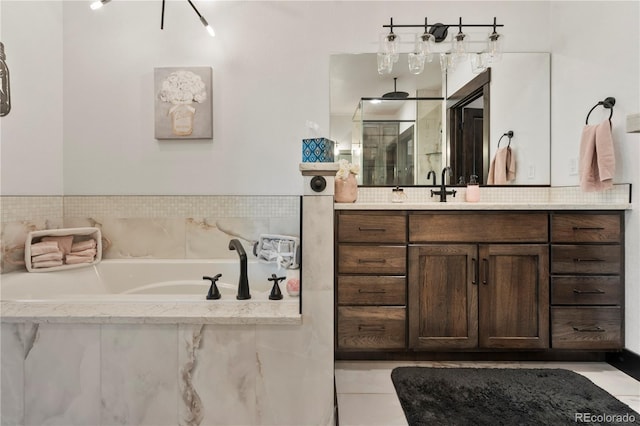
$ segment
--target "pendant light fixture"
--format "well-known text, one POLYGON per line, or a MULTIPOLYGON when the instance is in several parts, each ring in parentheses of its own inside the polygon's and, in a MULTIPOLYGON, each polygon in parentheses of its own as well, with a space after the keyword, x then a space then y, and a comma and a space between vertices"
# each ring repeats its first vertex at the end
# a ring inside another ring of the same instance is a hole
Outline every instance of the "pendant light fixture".
MULTIPOLYGON (((215 38, 215 32, 212 26, 208 22, 200 13, 196 7, 191 0, 186 0, 193 9, 197 15, 203 25, 211 36, 215 38)), ((90 9, 95 10, 100 9, 105 4, 110 2, 112 0, 96 0, 90 4, 90 9)), ((160 29, 164 29, 165 0, 162 0, 161 23, 160 29)))

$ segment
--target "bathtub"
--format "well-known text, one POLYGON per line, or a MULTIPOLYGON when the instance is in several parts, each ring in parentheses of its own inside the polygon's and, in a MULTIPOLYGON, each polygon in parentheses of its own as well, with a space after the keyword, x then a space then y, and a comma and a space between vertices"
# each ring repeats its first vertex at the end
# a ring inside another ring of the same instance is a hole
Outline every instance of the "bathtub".
POLYGON ((288 296, 282 283, 283 300, 268 300, 273 283, 266 280, 274 273, 281 277, 285 271, 278 272, 275 265, 248 261, 248 278, 252 298, 248 300, 237 300, 236 296, 240 269, 239 260, 215 260, 127 259, 122 260, 108 260, 83 268, 38 273, 18 272, 3 274, 0 279, 0 313, 3 322, 20 322, 30 318, 36 322, 191 323, 222 323, 226 324, 279 323, 300 323, 300 298, 288 296), (222 274, 217 284, 222 297, 217 300, 205 300, 211 282, 202 277, 222 274))

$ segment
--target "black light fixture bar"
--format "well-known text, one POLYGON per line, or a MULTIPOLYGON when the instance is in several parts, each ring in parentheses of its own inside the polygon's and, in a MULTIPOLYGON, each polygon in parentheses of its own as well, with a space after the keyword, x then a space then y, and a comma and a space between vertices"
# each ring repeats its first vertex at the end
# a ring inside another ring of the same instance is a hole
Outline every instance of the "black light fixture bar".
POLYGON ((443 26, 450 27, 485 27, 490 28, 504 27, 504 24, 497 24, 495 21, 496 18, 494 18, 494 23, 490 24, 462 24, 458 23, 454 24, 446 24, 438 23, 434 24, 426 25, 426 21, 424 24, 385 24, 381 27, 386 28, 422 28, 429 27, 427 28, 443 26))
POLYGON ((208 23, 206 20, 200 13, 192 2, 191 0, 187 0, 198 16, 205 27, 209 24, 208 23))

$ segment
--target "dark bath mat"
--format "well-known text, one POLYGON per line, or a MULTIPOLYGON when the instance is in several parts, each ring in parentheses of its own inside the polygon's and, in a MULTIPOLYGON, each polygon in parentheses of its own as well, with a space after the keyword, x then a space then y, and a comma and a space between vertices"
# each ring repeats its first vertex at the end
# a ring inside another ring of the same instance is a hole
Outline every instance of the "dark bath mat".
POLYGON ((640 425, 640 415, 586 378, 574 372, 562 369, 453 368, 399 367, 392 370, 391 377, 407 420, 410 426, 427 425, 577 425, 581 424, 598 425, 640 425))

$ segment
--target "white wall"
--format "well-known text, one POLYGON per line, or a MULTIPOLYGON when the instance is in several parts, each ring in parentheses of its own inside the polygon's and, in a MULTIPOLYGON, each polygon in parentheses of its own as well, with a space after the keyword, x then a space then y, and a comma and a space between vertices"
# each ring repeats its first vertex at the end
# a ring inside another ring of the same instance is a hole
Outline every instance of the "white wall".
MULTIPOLYGON (((617 98, 612 120, 617 166, 615 182, 633 183, 633 199, 636 205, 640 197, 640 134, 625 134, 626 114, 640 112, 640 2, 580 2, 552 2, 551 12, 553 33, 552 84, 552 185, 557 186, 578 184, 578 176, 569 174, 569 159, 577 157, 581 133, 588 110, 598 102, 609 96, 617 98)), ((640 299, 640 220, 638 210, 626 214, 626 312, 626 347, 636 353, 640 354, 640 311, 638 307, 640 299)), ((590 115, 589 124, 596 124, 609 116, 609 110, 599 107, 590 115)))
POLYGON ((61 63, 63 48, 62 28, 63 16, 62 2, 5 2, 0 4, 0 40, 4 43, 10 77, 12 109, 8 115, 0 119, 0 182, 2 195, 62 195, 63 191, 63 70, 61 63))

